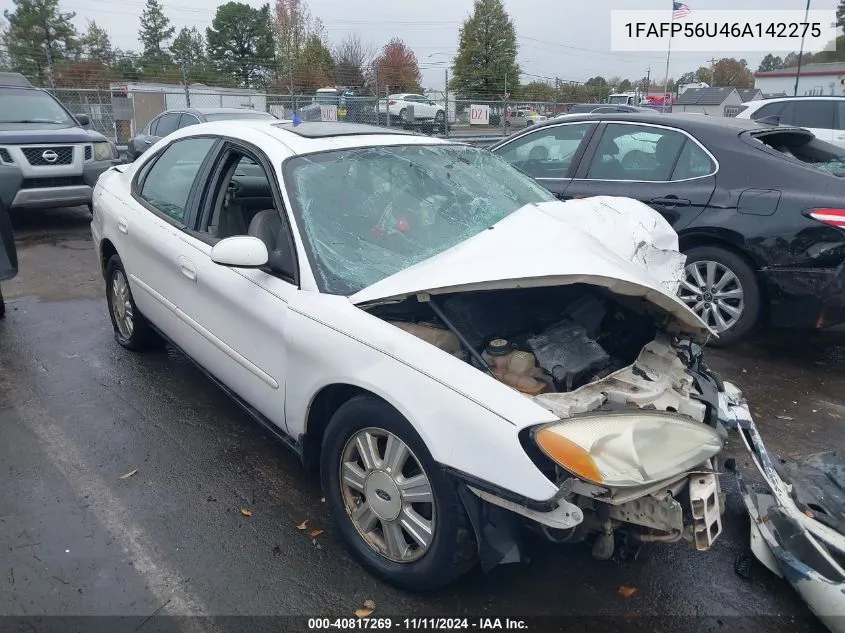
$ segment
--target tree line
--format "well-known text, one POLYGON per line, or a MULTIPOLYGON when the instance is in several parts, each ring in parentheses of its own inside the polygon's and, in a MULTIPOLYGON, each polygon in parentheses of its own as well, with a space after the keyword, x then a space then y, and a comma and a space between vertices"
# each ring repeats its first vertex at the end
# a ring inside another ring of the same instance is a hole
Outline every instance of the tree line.
POLYGON ((258 8, 234 0, 218 6, 210 25, 205 30, 184 27, 177 32, 159 0, 147 0, 140 18, 138 34, 140 50, 129 50, 114 46, 108 32, 91 19, 81 34, 73 24, 75 13, 62 11, 58 0, 13 0, 15 9, 4 11, 5 25, 0 24, 0 67, 22 73, 39 86, 103 88, 114 82, 200 83, 213 86, 252 88, 280 93, 303 94, 331 84, 395 91, 420 91, 421 77, 415 53, 396 37, 377 51, 355 34, 332 46, 320 19, 312 15, 305 0, 276 0, 273 10, 268 3, 258 8))

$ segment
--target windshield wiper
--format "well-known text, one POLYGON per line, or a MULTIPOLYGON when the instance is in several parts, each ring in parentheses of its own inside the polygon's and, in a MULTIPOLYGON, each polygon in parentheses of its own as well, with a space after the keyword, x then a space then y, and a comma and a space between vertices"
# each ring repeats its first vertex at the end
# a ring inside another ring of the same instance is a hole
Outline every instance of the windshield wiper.
POLYGON ((25 123, 23 124, 32 123, 39 123, 60 124, 64 122, 59 121, 44 119, 25 119, 23 120, 4 120, 0 121, 0 124, 12 124, 25 123))

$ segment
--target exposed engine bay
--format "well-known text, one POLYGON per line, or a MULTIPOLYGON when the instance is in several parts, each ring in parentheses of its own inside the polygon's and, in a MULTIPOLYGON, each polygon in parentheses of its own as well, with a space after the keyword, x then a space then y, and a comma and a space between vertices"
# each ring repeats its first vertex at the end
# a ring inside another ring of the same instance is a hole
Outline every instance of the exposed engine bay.
POLYGON ((590 285, 567 286, 489 291, 410 299, 398 304, 377 307, 371 310, 377 316, 492 375, 505 384, 529 396, 572 391, 609 375, 633 362, 645 344, 654 339, 660 315, 648 311, 646 302, 634 300, 623 306, 625 300, 590 285))

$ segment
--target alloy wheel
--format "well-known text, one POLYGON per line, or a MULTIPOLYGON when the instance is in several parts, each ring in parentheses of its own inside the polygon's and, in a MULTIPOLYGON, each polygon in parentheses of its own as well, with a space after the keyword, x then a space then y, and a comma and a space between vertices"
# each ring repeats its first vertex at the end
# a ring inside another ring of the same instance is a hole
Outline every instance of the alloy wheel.
POLYGON ((420 559, 432 545, 436 520, 434 496, 431 483, 419 459, 399 437, 384 429, 370 427, 357 432, 347 441, 341 454, 340 477, 341 492, 346 511, 359 534, 374 551, 388 560, 398 563, 409 563, 420 559))
POLYGON ((724 265, 714 261, 697 261, 686 266, 685 275, 679 290, 679 298, 683 301, 709 326, 722 333, 734 326, 740 319, 745 309, 744 291, 738 276, 724 265))
POLYGON ((127 339, 131 338, 134 330, 134 316, 128 283, 122 271, 116 270, 112 277, 111 289, 112 307, 113 316, 119 332, 121 336, 127 339))

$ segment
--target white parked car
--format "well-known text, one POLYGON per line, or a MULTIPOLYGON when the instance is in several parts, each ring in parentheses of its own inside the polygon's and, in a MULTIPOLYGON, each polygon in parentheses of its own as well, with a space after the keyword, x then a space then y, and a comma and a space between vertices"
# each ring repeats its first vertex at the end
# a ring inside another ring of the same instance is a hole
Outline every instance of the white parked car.
POLYGON ((430 121, 437 125, 445 125, 445 106, 420 94, 404 93, 390 95, 385 99, 378 100, 377 111, 382 116, 386 111, 391 118, 397 122, 413 123, 423 121, 430 121), (411 119, 411 111, 413 111, 413 119, 411 119))
POLYGON ((594 198, 562 202, 494 154, 466 145, 352 124, 228 121, 190 126, 158 142, 133 164, 114 167, 99 179, 94 195, 93 239, 105 276, 108 308, 118 343, 136 351, 170 340, 319 472, 335 527, 364 567, 398 586, 416 591, 446 585, 482 559, 484 567, 520 559, 517 530, 527 525, 553 542, 578 542, 594 535, 593 555, 600 560, 613 555, 615 529, 642 541, 687 541, 706 551, 721 532, 721 497, 717 474, 726 423, 754 425, 741 394, 706 368, 699 345, 711 335, 706 325, 675 295, 685 266, 676 235, 662 218, 641 202, 623 198, 594 198))
POLYGON ((744 104, 737 118, 751 119, 759 121, 767 119, 774 123, 805 128, 809 130, 820 140, 845 148, 845 96, 802 96, 800 97, 782 97, 751 101, 744 104))

